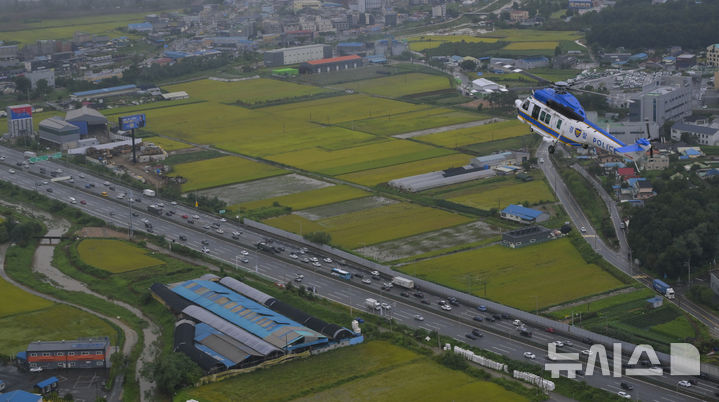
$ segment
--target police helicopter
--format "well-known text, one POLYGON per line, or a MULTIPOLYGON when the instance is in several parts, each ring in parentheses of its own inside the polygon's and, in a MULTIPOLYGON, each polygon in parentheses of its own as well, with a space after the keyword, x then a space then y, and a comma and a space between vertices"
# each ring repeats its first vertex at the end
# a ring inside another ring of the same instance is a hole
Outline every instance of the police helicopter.
MULTIPOLYGON (((568 92, 569 84, 565 82, 558 82, 549 87, 533 91, 532 95, 523 100, 519 99, 515 100, 515 104, 517 111, 517 118, 530 126, 531 131, 542 136, 543 140, 550 143, 548 150, 552 154, 558 142, 587 149, 590 146, 630 159, 636 164, 647 158, 647 152, 652 152, 652 146, 650 140, 645 138, 638 138, 635 143, 627 145, 586 118, 585 111, 575 96, 568 92)), ((592 91, 577 90, 586 92, 592 91)))

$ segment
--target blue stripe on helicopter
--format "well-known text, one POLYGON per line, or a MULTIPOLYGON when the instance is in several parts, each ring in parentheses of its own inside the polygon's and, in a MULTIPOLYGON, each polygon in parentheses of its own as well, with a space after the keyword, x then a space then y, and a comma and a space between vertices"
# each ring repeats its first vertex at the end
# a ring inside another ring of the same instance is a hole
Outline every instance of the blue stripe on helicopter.
POLYGON ((604 135, 619 145, 619 147, 623 147, 627 145, 618 139, 599 127, 594 123, 590 121, 585 119, 584 122, 604 135))
POLYGON ((521 116, 526 120, 538 127, 552 136, 556 138, 559 136, 559 141, 575 146, 580 146, 581 144, 562 135, 553 130, 547 126, 539 122, 533 118, 521 111, 519 111, 520 116, 521 116))

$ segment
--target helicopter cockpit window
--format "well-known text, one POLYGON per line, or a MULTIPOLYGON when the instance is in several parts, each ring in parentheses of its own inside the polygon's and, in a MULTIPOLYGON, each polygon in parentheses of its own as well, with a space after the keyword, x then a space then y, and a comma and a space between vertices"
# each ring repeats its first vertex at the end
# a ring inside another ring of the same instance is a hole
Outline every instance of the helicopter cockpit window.
POLYGON ((528 111, 529 109, 529 100, 525 100, 525 101, 522 105, 522 107, 523 109, 528 111))
POLYGON ((533 105, 532 113, 532 117, 535 119, 536 119, 540 116, 539 115, 541 109, 542 108, 537 105, 533 105))

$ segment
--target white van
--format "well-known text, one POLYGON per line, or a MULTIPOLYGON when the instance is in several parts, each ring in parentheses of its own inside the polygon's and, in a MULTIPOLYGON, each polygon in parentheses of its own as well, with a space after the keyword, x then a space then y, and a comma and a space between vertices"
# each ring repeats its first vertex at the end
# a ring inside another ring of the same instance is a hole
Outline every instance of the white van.
POLYGON ((69 199, 71 203, 72 204, 76 204, 77 202, 75 198, 73 197, 69 197, 69 199))

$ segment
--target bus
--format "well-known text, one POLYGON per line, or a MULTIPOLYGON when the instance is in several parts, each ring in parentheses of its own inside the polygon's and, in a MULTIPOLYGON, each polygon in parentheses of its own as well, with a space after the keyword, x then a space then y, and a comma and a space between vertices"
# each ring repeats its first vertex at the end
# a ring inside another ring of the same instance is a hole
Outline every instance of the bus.
POLYGON ((346 280, 350 280, 352 275, 348 272, 338 268, 334 268, 331 270, 331 274, 339 277, 346 280))

